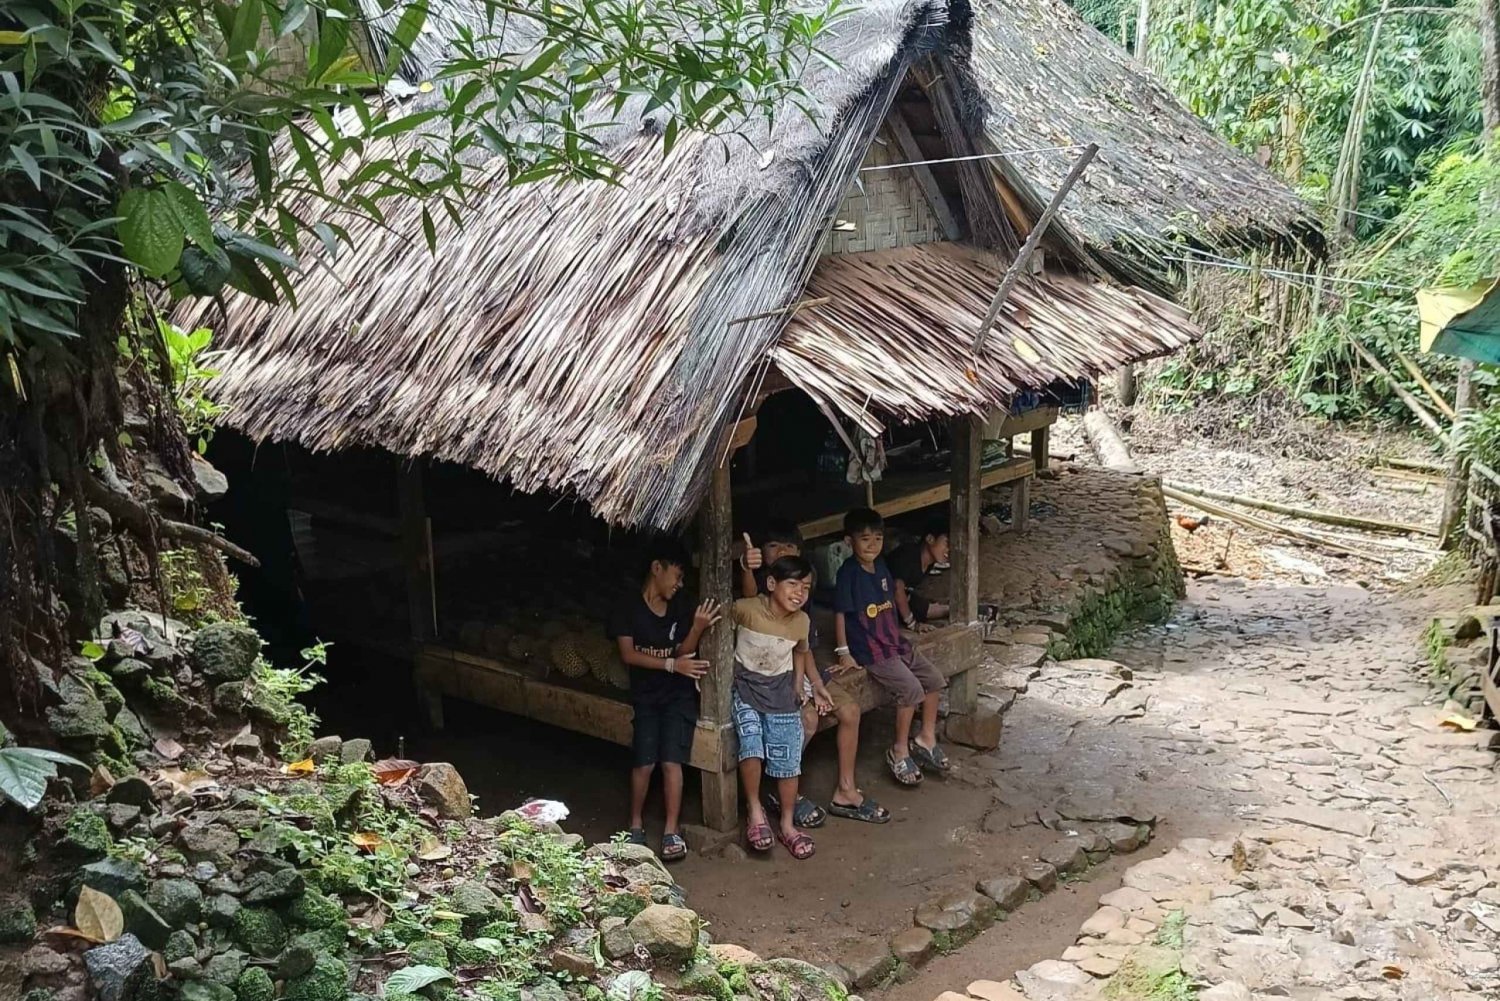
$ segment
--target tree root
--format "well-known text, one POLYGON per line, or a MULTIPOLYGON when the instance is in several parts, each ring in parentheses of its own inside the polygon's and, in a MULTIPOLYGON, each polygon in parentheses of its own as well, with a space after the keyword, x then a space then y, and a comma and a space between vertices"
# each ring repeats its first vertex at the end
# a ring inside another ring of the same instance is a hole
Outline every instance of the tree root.
POLYGON ((192 524, 160 518, 147 507, 125 493, 108 487, 93 476, 83 476, 84 490, 90 502, 104 510, 119 524, 136 535, 148 540, 158 536, 189 543, 210 546, 252 567, 259 567, 260 563, 253 554, 215 533, 192 524))

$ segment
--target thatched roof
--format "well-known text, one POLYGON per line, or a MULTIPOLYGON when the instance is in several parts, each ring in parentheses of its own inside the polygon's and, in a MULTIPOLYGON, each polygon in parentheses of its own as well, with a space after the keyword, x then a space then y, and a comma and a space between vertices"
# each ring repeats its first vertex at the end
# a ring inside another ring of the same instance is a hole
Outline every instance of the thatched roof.
POLYGON ((1061 273, 1022 281, 1012 292, 976 365, 971 344, 1006 269, 1005 262, 981 250, 953 244, 935 243, 913 247, 823 258, 804 293, 810 299, 828 297, 827 304, 798 311, 772 353, 775 363, 796 385, 877 434, 884 418, 981 413, 1021 390, 1094 377, 1187 345, 1195 333, 1182 308, 1148 293, 1120 289, 1061 273))
MULTIPOLYGON (((1061 206, 1057 222, 1109 273, 1123 281, 1163 290, 1172 286, 1175 266, 1161 258, 1180 242, 1238 257, 1248 247, 1322 245, 1316 214, 1279 179, 1221 139, 1133 58, 1080 17, 1064 0, 971 0, 974 16, 971 65, 987 107, 984 123, 985 141, 991 152, 1098 143, 1101 151, 1061 206)), ((1067 173, 1078 150, 1050 150, 991 162, 1007 177, 1022 176, 1045 205, 1067 173)))
MULTIPOLYGON (((209 304, 187 305, 175 319, 218 327, 223 354, 215 392, 230 424, 256 439, 292 440, 317 451, 363 445, 463 464, 527 490, 573 493, 615 524, 665 527, 689 517, 749 389, 771 355, 816 394, 852 414, 850 381, 876 361, 860 341, 886 342, 891 360, 920 364, 908 377, 929 389, 881 397, 881 420, 972 411, 1003 403, 1016 386, 1086 377, 1181 344, 1192 331, 1178 311, 1158 300, 1058 277, 1019 289, 976 384, 962 378, 961 327, 977 327, 976 300, 998 284, 999 265, 983 254, 954 248, 864 261, 819 260, 816 253, 912 66, 938 53, 963 53, 966 22, 949 24, 947 0, 866 0, 825 45, 837 66, 814 62, 803 79, 813 114, 788 113, 740 128, 752 141, 687 135, 665 159, 653 123, 628 108, 608 135, 608 154, 621 170, 617 183, 535 184, 509 189, 498 161, 460 227, 438 214, 436 255, 421 241, 420 205, 391 203, 383 226, 346 215, 335 220, 352 235, 352 247, 298 276, 296 309, 231 295, 225 324, 209 304), (816 264, 815 288, 863 277, 865 303, 931 326, 919 336, 947 344, 924 359, 872 310, 857 320, 858 303, 802 312, 780 342, 789 314, 777 310, 799 298, 816 264), (926 289, 941 281, 954 300, 917 307, 891 281, 899 274, 926 289), (1032 337, 1040 360, 1016 352, 1014 337, 1032 337)), ((444 17, 462 13, 464 0, 442 0, 444 17)), ((392 155, 375 142, 368 156, 392 155)))

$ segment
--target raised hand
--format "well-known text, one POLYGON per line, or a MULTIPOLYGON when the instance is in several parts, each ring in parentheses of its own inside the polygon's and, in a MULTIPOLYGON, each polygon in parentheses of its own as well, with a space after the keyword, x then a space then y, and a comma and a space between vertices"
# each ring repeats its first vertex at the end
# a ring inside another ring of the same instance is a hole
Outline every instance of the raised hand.
POLYGON ((760 548, 754 545, 748 532, 742 534, 745 550, 743 558, 743 564, 746 569, 753 571, 763 567, 763 558, 760 548))
POLYGON ((694 612, 694 626, 701 631, 710 627, 721 619, 722 605, 710 599, 702 602, 694 612))

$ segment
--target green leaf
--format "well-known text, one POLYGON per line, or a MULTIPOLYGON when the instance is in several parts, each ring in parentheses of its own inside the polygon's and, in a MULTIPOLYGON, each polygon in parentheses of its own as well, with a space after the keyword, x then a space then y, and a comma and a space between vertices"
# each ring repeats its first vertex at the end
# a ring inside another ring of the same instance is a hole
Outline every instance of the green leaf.
POLYGON ((121 218, 117 226, 121 242, 128 258, 153 277, 161 277, 177 265, 183 251, 184 231, 170 198, 163 190, 138 188, 126 192, 121 198, 116 212, 121 218))
POLYGON ((383 993, 387 996, 399 994, 414 994, 422 988, 441 980, 454 980, 453 975, 446 970, 436 966, 416 965, 398 970, 391 974, 384 984, 383 993))
POLYGON ((206 210, 193 191, 179 181, 168 181, 162 189, 169 201, 183 231, 190 240, 199 247, 206 249, 215 246, 211 221, 206 210))
POLYGON ((315 82, 322 80, 325 73, 344 53, 349 30, 349 22, 345 19, 326 16, 319 23, 318 39, 307 80, 315 82))
POLYGON ((421 222, 426 242, 430 252, 435 251, 436 247, 437 239, 434 222, 428 208, 424 206, 421 213, 421 222))
POLYGON ((45 794, 48 780, 57 774, 56 764, 66 764, 84 767, 82 763, 58 752, 35 748, 13 747, 0 749, 0 795, 15 802, 28 811, 38 805, 45 794))
POLYGON ((96 642, 89 641, 82 644, 80 652, 82 656, 91 661, 97 661, 103 658, 106 653, 106 648, 96 642))
POLYGON ((184 250, 179 266, 185 283, 194 295, 209 296, 217 294, 229 278, 233 266, 225 250, 215 245, 211 245, 208 249, 191 246, 184 250))
POLYGON ((469 944, 474 947, 494 956, 499 956, 504 950, 504 945, 500 940, 482 937, 471 940, 469 944))
POLYGON ((428 5, 426 0, 417 0, 406 8, 392 34, 392 44, 387 55, 386 73, 390 75, 395 73, 403 59, 409 53, 414 42, 420 33, 428 14, 428 5))
POLYGON ((250 50, 255 44, 259 37, 264 15, 262 0, 240 0, 233 21, 227 41, 228 51, 231 56, 240 55, 250 50))

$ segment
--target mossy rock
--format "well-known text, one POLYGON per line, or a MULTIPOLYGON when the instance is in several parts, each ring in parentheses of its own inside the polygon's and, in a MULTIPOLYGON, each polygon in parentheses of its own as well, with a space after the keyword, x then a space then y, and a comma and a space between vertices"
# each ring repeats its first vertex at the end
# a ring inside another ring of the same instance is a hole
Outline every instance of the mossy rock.
POLYGON ((241 909, 235 916, 233 922, 233 932, 236 941, 251 954, 262 957, 272 957, 287 946, 288 934, 284 923, 276 912, 268 908, 247 907, 241 909))
POLYGON ((731 985, 714 965, 706 963, 696 963, 681 975, 678 987, 682 993, 705 996, 720 1001, 734 1001, 735 993, 731 985))
POLYGON ((188 981, 182 984, 178 995, 181 1001, 238 1001, 234 992, 230 987, 214 981, 201 979, 188 981))
POLYGON ((169 935, 162 951, 163 958, 169 964, 185 958, 192 958, 196 953, 197 945, 191 934, 187 930, 179 928, 169 935))
POLYGON ((347 914, 342 903, 338 898, 310 888, 300 896, 289 903, 286 908, 286 918, 292 925, 304 928, 321 929, 340 927, 347 923, 347 914))
POLYGON ((629 892, 604 894, 596 903, 596 911, 600 917, 615 916, 630 921, 649 904, 648 900, 629 892))
POLYGON ((235 1001, 273 1001, 275 994, 275 986, 268 971, 261 967, 248 967, 236 979, 233 990, 235 1001))
POLYGON ((70 814, 64 825, 63 839, 66 846, 91 858, 103 858, 113 846, 114 842, 103 817, 84 807, 78 807, 70 814))
POLYGON ((443 943, 433 939, 423 939, 408 944, 407 949, 408 959, 412 965, 424 965, 448 968, 449 960, 448 950, 443 943))
POLYGON ((344 1001, 349 985, 348 970, 344 962, 331 955, 325 953, 318 956, 312 970, 305 974, 287 981, 281 1001, 344 1001))
POLYGON ((471 941, 461 940, 454 943, 449 951, 454 965, 459 968, 484 966, 493 962, 495 958, 490 952, 475 945, 471 941))
POLYGON ((0 898, 0 944, 28 943, 35 937, 37 930, 37 920, 30 902, 19 896, 0 898))
POLYGON ((250 676, 261 647, 261 638, 255 630, 240 623, 219 622, 203 627, 194 636, 192 646, 192 663, 195 669, 214 682, 243 680, 250 676))

